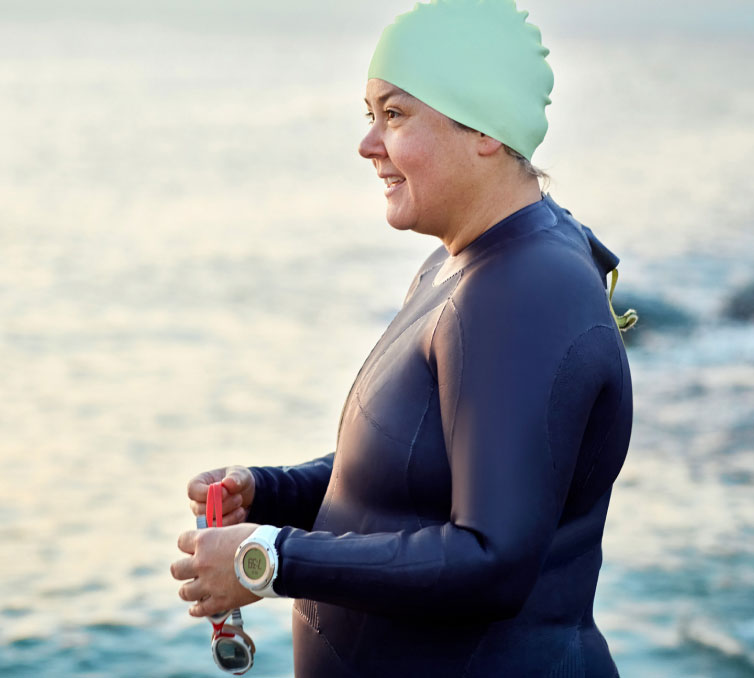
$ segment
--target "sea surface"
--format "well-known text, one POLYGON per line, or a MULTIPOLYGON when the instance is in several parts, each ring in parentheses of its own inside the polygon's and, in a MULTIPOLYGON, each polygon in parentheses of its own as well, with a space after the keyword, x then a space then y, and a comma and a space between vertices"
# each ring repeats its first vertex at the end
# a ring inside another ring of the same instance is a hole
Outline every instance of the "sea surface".
MULTIPOLYGON (((0 674, 5 678, 184 678, 220 675, 209 656, 209 624, 189 617, 168 570, 178 533, 193 526, 184 489, 192 474, 226 464, 292 464, 332 451, 342 402, 361 362, 397 309, 417 268, 437 242, 393 230, 385 224, 383 186, 355 148, 366 127, 362 100, 366 67, 381 28, 410 2, 208 0, 194 1, 0 0, 0 613, 0 674)), ((525 5, 544 33, 556 79, 548 138, 533 160, 553 176, 548 191, 622 258, 615 307, 635 306, 643 320, 627 339, 634 383, 635 421, 629 457, 613 492, 595 613, 624 678, 741 678, 754 676, 754 323, 729 320, 724 308, 738 289, 754 280, 754 207, 750 178, 754 145, 754 7, 750 1, 603 2, 534 0, 525 5)), ((291 677, 290 602, 281 599, 245 609, 246 626, 258 645, 254 676, 291 677)))

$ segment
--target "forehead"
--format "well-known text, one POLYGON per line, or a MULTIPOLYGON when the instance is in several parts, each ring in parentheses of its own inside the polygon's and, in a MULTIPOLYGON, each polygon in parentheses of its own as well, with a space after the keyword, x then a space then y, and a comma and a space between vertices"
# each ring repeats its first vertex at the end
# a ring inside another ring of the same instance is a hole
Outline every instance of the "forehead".
POLYGON ((367 83, 367 95, 364 100, 370 110, 375 111, 387 104, 400 106, 404 113, 410 113, 412 117, 420 120, 437 131, 441 127, 445 127, 456 133, 461 131, 448 117, 402 89, 388 82, 378 79, 370 79, 367 83))
POLYGON ((418 101, 417 99, 403 90, 396 86, 383 80, 372 78, 367 81, 365 102, 371 106, 378 106, 384 103, 389 99, 400 99, 406 101, 418 101))

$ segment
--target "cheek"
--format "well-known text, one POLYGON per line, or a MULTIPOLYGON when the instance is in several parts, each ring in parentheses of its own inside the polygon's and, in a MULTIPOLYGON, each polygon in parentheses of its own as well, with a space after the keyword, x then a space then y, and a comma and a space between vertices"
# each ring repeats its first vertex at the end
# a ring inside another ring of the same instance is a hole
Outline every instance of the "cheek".
POLYGON ((404 154, 401 159, 401 164, 396 166, 406 178, 408 186, 414 198, 418 199, 426 194, 434 191, 441 183, 439 158, 425 147, 412 149, 413 152, 404 154))
POLYGON ((397 132, 390 143, 386 142, 386 149, 392 163, 407 179, 418 180, 432 167, 434 156, 433 148, 434 144, 431 135, 419 135, 407 132, 403 133, 397 132))
POLYGON ((396 131, 395 136, 386 141, 386 149, 391 163, 400 174, 406 178, 408 204, 402 199, 400 207, 404 210, 410 207, 425 215, 445 210, 448 204, 453 202, 452 196, 447 193, 453 191, 453 162, 454 148, 448 144, 448 140, 433 129, 422 130, 418 134, 416 129, 396 131))
POLYGON ((435 205, 442 205, 449 196, 448 192, 453 190, 453 179, 446 171, 444 159, 436 154, 427 154, 423 156, 417 164, 413 176, 412 189, 412 193, 417 201, 425 201, 435 205))

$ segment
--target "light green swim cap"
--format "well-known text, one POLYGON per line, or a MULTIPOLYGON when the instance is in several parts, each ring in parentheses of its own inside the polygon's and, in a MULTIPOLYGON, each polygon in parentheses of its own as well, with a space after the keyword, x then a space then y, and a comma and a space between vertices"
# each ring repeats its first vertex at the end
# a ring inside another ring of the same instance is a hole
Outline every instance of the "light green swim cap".
POLYGON ((428 3, 417 3, 412 11, 398 16, 383 32, 369 66, 368 77, 382 79, 402 89, 448 117, 500 141, 530 160, 535 150, 544 138, 548 126, 545 111, 553 85, 553 74, 545 59, 550 51, 541 44, 541 33, 537 27, 525 22, 529 12, 518 12, 514 0, 432 0, 428 3))

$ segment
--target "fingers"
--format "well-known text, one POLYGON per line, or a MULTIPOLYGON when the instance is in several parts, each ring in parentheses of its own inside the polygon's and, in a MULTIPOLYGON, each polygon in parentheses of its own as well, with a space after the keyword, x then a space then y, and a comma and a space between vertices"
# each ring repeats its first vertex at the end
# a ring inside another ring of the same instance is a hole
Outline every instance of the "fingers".
POLYGON ((206 502, 207 496, 207 492, 209 485, 215 482, 220 482, 224 478, 226 471, 225 467, 201 473, 191 479, 188 484, 187 488, 187 492, 190 499, 197 502, 206 502))
POLYGON ((200 580, 195 580, 181 586, 178 593, 180 598, 188 602, 195 602, 189 609, 189 615, 196 617, 201 617, 216 614, 228 608, 227 605, 223 605, 207 592, 204 589, 200 580))
MULTIPOLYGON (((226 525, 239 523, 245 520, 247 510, 242 506, 243 502, 243 497, 239 494, 228 495, 224 489, 223 493, 224 499, 222 504, 223 516, 223 524, 226 525)), ((191 501, 191 509, 195 516, 206 515, 206 503, 191 501)))
POLYGON ((192 555, 194 554, 196 550, 197 540, 200 533, 198 530, 192 530, 183 533, 179 536, 177 544, 179 549, 185 553, 192 555))
POLYGON ((241 494, 227 494, 227 490, 223 489, 223 500, 222 504, 223 518, 226 514, 230 514, 242 506, 243 498, 241 494))
POLYGON ((253 500, 254 490, 254 480, 250 470, 242 466, 230 466, 200 473, 189 481, 187 488, 191 509, 195 516, 205 515, 206 511, 206 503, 209 485, 216 482, 222 482, 223 519, 230 524, 241 522, 245 519, 245 515, 239 518, 238 514, 232 515, 240 506, 248 509, 253 500))
POLYGON ((194 477, 190 480, 187 486, 187 494, 191 500, 196 501, 206 502, 208 487, 213 481, 209 475, 210 472, 206 472, 194 477))
POLYGON ((260 599, 239 583, 233 565, 233 558, 239 544, 259 526, 249 523, 220 528, 210 528, 185 532, 178 539, 179 549, 192 557, 179 559, 171 565, 171 574, 182 583, 178 593, 182 599, 194 603, 189 611, 192 616, 206 616, 254 602, 260 599))
POLYGON ((207 592, 199 579, 195 579, 183 584, 179 589, 179 597, 185 601, 190 602, 199 601, 203 598, 208 599, 209 597, 207 592))
POLYGON ((184 558, 171 564, 170 569, 171 574, 175 579, 180 581, 194 579, 197 575, 194 560, 193 558, 184 558))
POLYGON ((191 509, 194 515, 198 517, 199 516, 206 515, 206 502, 191 501, 190 503, 191 509))
POLYGON ((222 481, 224 487, 232 494, 243 492, 249 484, 251 479, 250 471, 244 467, 235 465, 226 468, 225 476, 222 481))
POLYGON ((211 595, 202 600, 198 600, 195 604, 190 607, 188 611, 191 616, 198 617, 202 617, 217 614, 227 608, 219 605, 215 602, 211 595))
POLYGON ((247 513, 247 509, 240 507, 223 516, 223 525, 226 526, 235 525, 246 521, 247 513))
POLYGON ((196 604, 191 606, 188 611, 191 616, 198 617, 202 617, 217 613, 205 610, 205 604, 210 602, 211 598, 205 601, 199 602, 196 604))
MULTIPOLYGON (((254 498, 255 488, 255 484, 254 477, 250 469, 242 466, 231 466, 226 468, 226 475, 223 481, 224 487, 233 495, 239 495, 243 498, 240 505, 247 509, 251 506, 254 498)), ((226 512, 225 506, 223 511, 226 512)))

